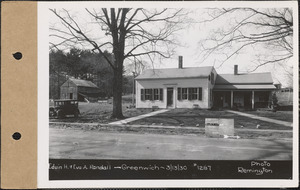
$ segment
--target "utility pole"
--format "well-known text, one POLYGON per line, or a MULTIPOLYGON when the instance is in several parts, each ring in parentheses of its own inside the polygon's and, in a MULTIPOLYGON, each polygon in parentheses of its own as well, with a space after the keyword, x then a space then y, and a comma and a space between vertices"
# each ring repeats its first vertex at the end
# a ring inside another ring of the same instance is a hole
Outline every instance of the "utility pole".
POLYGON ((132 87, 133 85, 132 94, 132 106, 136 105, 135 104, 135 82, 136 68, 136 59, 134 56, 134 71, 132 72, 133 74, 133 83, 132 87))

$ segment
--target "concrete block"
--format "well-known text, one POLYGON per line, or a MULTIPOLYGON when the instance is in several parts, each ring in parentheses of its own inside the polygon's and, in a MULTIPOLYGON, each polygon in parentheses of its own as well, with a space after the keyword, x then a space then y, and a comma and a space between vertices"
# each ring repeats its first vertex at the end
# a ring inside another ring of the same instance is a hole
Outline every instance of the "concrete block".
POLYGON ((226 119, 220 118, 219 121, 219 134, 223 136, 225 135, 232 136, 234 135, 234 119, 226 119))
POLYGON ((234 119, 216 118, 206 118, 205 121, 205 132, 206 136, 211 137, 222 137, 226 135, 229 136, 233 136, 234 134, 234 119))

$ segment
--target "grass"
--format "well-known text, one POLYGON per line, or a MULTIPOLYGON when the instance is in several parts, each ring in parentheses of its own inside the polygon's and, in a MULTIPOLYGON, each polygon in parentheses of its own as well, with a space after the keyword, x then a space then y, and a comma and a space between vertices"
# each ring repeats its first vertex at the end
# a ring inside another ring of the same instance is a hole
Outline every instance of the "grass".
MULTIPOLYGON (((251 119, 247 117, 241 116, 231 113, 224 111, 199 110, 199 109, 173 109, 169 111, 158 115, 150 117, 144 118, 143 119, 134 121, 128 124, 154 125, 179 126, 194 126, 205 127, 205 118, 234 118, 234 127, 237 128, 256 129, 258 124, 260 129, 278 129, 282 130, 291 129, 291 128, 272 123, 267 122, 255 119, 251 119)), ((290 112, 283 114, 278 118, 276 116, 281 114, 279 112, 275 112, 264 113, 265 115, 259 111, 260 116, 269 116, 270 118, 283 119, 286 121, 290 121, 292 113, 290 112)), ((255 114, 255 112, 251 112, 251 114, 255 114)))
MULTIPOLYGON (((163 113, 153 116, 134 121, 128 124, 149 125, 179 126, 201 127, 204 128, 205 126, 205 118, 234 118, 235 128, 246 129, 256 129, 259 124, 259 129, 273 129, 286 130, 291 128, 272 123, 267 122, 238 115, 224 111, 201 110, 199 109, 172 109, 167 112, 163 113)), ((55 122, 66 122, 89 123, 100 123, 105 124, 118 120, 116 119, 111 119, 112 110, 113 108, 112 101, 108 99, 108 102, 102 103, 90 103, 80 102, 79 105, 80 113, 81 113, 79 118, 69 117, 62 119, 50 119, 50 121, 55 122)), ((245 111, 245 113, 249 113, 255 115, 284 121, 293 122, 293 115, 292 111, 279 111, 275 112, 267 111, 245 111)), ((152 109, 138 109, 132 108, 132 95, 128 95, 123 97, 123 104, 122 108, 125 118, 129 118, 148 113, 152 111, 152 109)))
POLYGON ((293 111, 279 111, 275 112, 267 111, 245 111, 245 113, 247 113, 258 116, 265 117, 278 120, 290 122, 293 122, 293 111))
MULTIPOLYGON (((104 123, 104 124, 112 122, 118 120, 110 118, 112 113, 113 107, 112 101, 111 99, 106 102, 101 103, 95 102, 85 103, 87 102, 79 102, 78 106, 80 111, 80 115, 79 118, 74 118, 73 116, 64 118, 62 119, 56 119, 54 118, 50 119, 50 122, 68 122, 89 123, 104 123)), ((125 118, 133 117, 139 115, 148 113, 152 111, 151 109, 139 109, 131 108, 132 106, 132 101, 131 96, 124 96, 123 98, 123 102, 122 106, 123 114, 125 118)))
MULTIPOLYGON (((205 118, 234 118, 235 128, 241 130, 236 130, 236 134, 244 138, 260 138, 264 137, 271 138, 292 138, 292 133, 285 132, 282 130, 291 130, 292 128, 283 126, 276 124, 248 118, 224 111, 218 111, 194 109, 172 109, 166 112, 153 116, 134 121, 128 124, 138 125, 183 126, 174 129, 158 128, 141 128, 118 126, 101 126, 101 124, 106 124, 117 120, 110 118, 112 111, 112 104, 110 100, 106 103, 79 103, 79 108, 81 113, 79 118, 70 117, 63 119, 49 119, 53 122, 88 123, 95 123, 100 124, 98 130, 100 130, 124 133, 135 133, 146 134, 150 133, 157 134, 182 135, 198 135, 202 136, 205 135, 205 118), (257 129, 257 125, 260 125, 259 129, 278 129, 283 131, 271 132, 266 130, 250 132, 251 131, 242 129, 257 129), (195 129, 185 128, 185 126, 196 127, 195 129)), ((292 122, 292 117, 293 113, 290 111, 280 111, 276 112, 264 111, 248 111, 245 113, 286 121, 292 122)), ((130 97, 125 97, 123 104, 123 115, 128 118, 148 113, 152 111, 152 109, 140 109, 130 108, 132 104, 130 97)), ((79 128, 82 130, 94 130, 94 127, 88 127, 87 125, 81 126, 81 124, 76 125, 69 124, 71 128, 79 128)), ((66 126, 63 123, 62 126, 66 126)))

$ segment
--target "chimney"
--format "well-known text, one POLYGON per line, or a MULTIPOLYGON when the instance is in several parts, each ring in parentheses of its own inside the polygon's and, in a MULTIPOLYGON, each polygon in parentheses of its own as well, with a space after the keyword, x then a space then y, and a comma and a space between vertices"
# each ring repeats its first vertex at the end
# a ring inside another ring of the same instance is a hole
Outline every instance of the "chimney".
POLYGON ((234 75, 238 75, 238 65, 234 65, 234 75))
POLYGON ((178 67, 180 69, 182 69, 183 65, 183 56, 179 56, 179 60, 178 67))

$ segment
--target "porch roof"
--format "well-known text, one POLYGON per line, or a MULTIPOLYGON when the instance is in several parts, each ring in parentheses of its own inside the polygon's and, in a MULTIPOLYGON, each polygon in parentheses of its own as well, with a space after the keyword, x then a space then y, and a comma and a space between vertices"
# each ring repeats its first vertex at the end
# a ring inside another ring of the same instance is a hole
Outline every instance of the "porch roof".
POLYGON ((217 75, 216 84, 219 85, 239 84, 273 84, 273 81, 272 76, 270 72, 266 72, 264 73, 248 73, 233 75, 235 74, 219 74, 217 75))
POLYGON ((272 84, 264 84, 258 85, 260 84, 252 85, 239 85, 229 84, 227 85, 215 85, 213 89, 214 90, 273 90, 277 88, 272 84))

